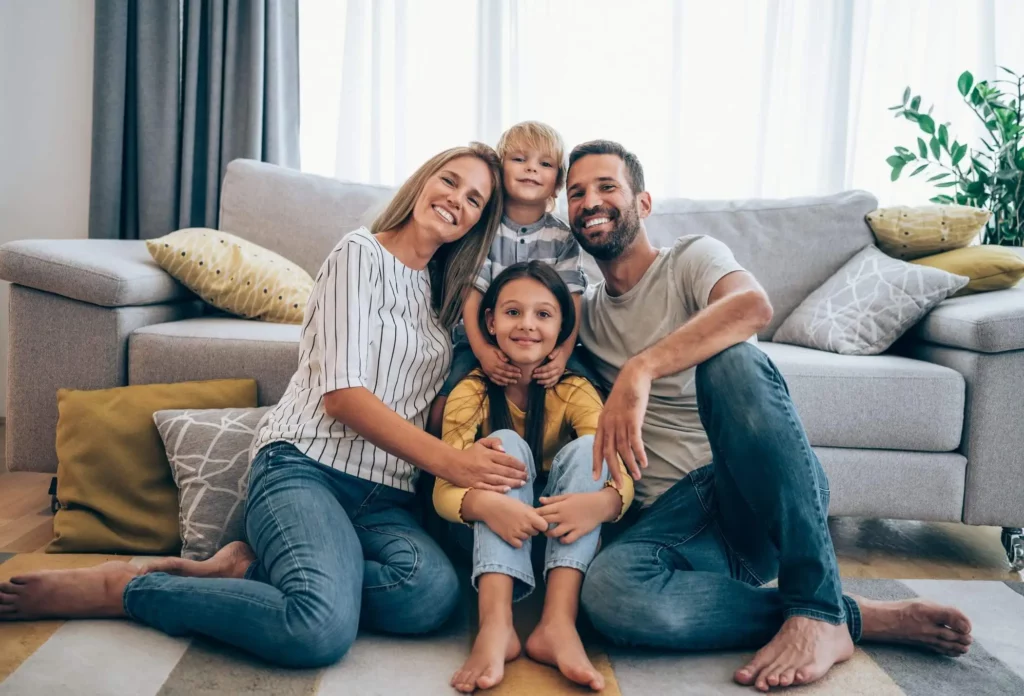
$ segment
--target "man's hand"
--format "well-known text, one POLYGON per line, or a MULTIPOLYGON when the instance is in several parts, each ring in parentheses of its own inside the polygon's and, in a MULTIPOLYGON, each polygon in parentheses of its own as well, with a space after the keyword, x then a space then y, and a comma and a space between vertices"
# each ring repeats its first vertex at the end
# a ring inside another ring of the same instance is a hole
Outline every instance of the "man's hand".
POLYGON ((622 476, 617 457, 620 456, 635 481, 641 478, 640 468, 646 468, 648 464, 641 435, 642 426, 649 399, 652 377, 641 363, 630 360, 621 369, 599 418, 593 449, 594 480, 600 478, 602 471, 602 461, 608 462, 608 470, 617 487, 622 487, 622 476))
POLYGON ((543 364, 533 371, 533 379, 546 388, 550 388, 554 386, 558 383, 565 371, 567 362, 572 352, 573 346, 564 344, 555 348, 553 352, 549 355, 549 361, 543 364))
POLYGON ((485 505, 481 505, 480 521, 484 522, 492 531, 513 547, 521 548, 525 540, 547 530, 548 524, 535 508, 509 496, 489 494, 485 505))
POLYGON ((489 379, 496 384, 503 387, 516 383, 522 375, 519 368, 510 364, 509 358, 497 346, 487 345, 477 355, 482 370, 489 379))
POLYGON ((602 491, 585 493, 579 493, 539 498, 542 505, 537 511, 547 523, 556 525, 547 531, 546 535, 565 544, 573 543, 605 522, 616 518, 621 509, 622 498, 614 488, 606 487, 602 491))
POLYGON ((504 493, 514 487, 522 487, 528 476, 525 464, 514 457, 505 453, 498 438, 484 438, 479 440, 466 450, 453 450, 452 462, 434 474, 459 487, 504 493))

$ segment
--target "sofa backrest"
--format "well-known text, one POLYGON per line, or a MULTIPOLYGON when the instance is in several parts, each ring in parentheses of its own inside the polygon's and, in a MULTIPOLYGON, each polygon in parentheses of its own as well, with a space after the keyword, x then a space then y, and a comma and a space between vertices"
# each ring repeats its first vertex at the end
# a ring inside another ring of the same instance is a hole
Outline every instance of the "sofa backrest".
POLYGON ((391 198, 394 188, 348 183, 252 160, 238 159, 229 163, 221 191, 219 229, 236 235, 277 253, 302 267, 315 277, 328 254, 345 234, 361 226, 368 226, 391 198))
MULTIPOLYGON (((743 266, 752 272, 767 291, 775 311, 773 320, 758 336, 768 340, 797 305, 864 247, 874 242, 864 216, 878 207, 876 198, 865 191, 850 191, 828 196, 774 200, 701 201, 682 199, 654 200, 654 211, 645 224, 655 246, 670 246, 680 235, 707 234, 727 243, 743 266)), ((249 160, 230 162, 221 193, 220 228, 268 248, 302 266, 314 277, 329 252, 343 235, 360 226, 370 224, 392 196, 394 188, 349 183, 249 160)), ((594 259, 586 258, 589 277, 600 278, 594 259)))

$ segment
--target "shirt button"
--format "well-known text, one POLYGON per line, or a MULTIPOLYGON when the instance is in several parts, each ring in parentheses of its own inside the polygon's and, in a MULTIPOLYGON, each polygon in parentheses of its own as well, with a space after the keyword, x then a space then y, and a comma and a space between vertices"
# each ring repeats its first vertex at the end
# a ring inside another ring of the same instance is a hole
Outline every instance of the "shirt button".
POLYGON ((525 233, 527 232, 527 228, 523 227, 525 228, 521 228, 520 231, 521 233, 525 233))
POLYGON ((525 244, 525 240, 524 239, 520 239, 520 244, 525 244))

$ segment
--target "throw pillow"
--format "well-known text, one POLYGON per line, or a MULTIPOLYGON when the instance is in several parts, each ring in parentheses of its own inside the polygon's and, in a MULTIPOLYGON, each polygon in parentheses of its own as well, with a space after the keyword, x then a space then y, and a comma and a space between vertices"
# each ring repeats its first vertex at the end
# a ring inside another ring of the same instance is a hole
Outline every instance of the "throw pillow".
POLYGON ((305 306, 313 287, 313 280, 306 271, 281 256, 234 235, 212 229, 191 228, 177 231, 163 237, 145 241, 150 254, 161 268, 214 307, 242 317, 280 323, 298 324, 302 322, 305 306))
POLYGON ((57 496, 60 506, 54 518, 54 536, 46 552, 161 554, 177 554, 180 548, 177 489, 152 414, 165 409, 251 407, 257 406, 257 382, 249 378, 168 384, 139 385, 91 391, 62 389, 57 392, 58 420, 55 444, 58 458, 57 496))
POLYGON ((989 211, 971 207, 950 205, 934 205, 918 207, 895 207, 876 210, 870 213, 866 217, 881 249, 887 254, 895 258, 909 260, 967 246, 976 238, 990 217, 989 211))
POLYGON ((970 278, 968 285, 956 294, 958 296, 982 292, 1006 289, 1016 285, 1024 276, 1024 255, 1011 248, 997 245, 972 246, 914 260, 913 263, 941 269, 945 271, 970 278))
POLYGON ((934 306, 966 285, 970 279, 937 269, 912 264, 889 257, 872 245, 857 254, 835 274, 803 301, 783 323, 773 337, 773 341, 849 355, 873 355, 884 351, 934 306))
POLYGON ((193 560, 206 560, 229 542, 244 538, 243 516, 247 491, 250 460, 249 450, 261 420, 273 407, 253 409, 167 410, 156 412, 153 417, 164 446, 178 492, 180 538, 182 543, 181 556, 193 560))

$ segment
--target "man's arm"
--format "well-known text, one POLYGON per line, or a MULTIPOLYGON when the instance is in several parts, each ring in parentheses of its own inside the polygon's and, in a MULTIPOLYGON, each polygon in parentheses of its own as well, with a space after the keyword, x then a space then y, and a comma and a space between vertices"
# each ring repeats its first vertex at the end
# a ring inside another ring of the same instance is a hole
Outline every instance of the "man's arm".
MULTIPOLYGON (((594 468, 599 472, 602 460, 615 461, 616 453, 622 458, 634 478, 639 480, 641 467, 646 468, 647 460, 641 436, 641 429, 653 380, 689 369, 730 347, 746 340, 770 322, 772 315, 772 308, 764 290, 752 275, 743 270, 724 275, 711 290, 707 306, 679 328, 625 363, 619 373, 600 418, 594 446, 594 468)), ((608 467, 615 481, 621 484, 619 467, 608 467)))

